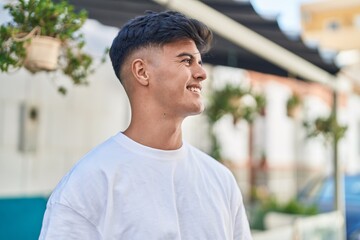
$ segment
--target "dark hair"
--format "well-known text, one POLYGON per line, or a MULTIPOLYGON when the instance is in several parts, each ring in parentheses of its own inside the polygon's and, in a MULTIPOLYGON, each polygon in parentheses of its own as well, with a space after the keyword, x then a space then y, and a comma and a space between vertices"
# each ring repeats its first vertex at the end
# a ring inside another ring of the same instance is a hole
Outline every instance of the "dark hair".
POLYGON ((173 42, 177 40, 186 39, 192 39, 201 53, 207 52, 210 48, 210 43, 212 39, 212 33, 206 25, 197 20, 189 18, 178 12, 172 11, 159 12, 161 13, 151 12, 147 12, 145 15, 137 17, 127 22, 118 33, 113 42, 109 53, 115 73, 119 80, 121 81, 120 76, 121 67, 127 57, 135 50, 144 47, 153 46, 151 45, 163 46, 164 44, 173 42))

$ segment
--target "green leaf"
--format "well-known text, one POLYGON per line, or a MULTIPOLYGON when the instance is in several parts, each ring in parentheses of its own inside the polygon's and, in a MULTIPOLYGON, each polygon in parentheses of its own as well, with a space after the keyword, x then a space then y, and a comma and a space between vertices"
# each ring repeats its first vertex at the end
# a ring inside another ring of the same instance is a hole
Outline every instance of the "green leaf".
MULTIPOLYGON (((75 85, 88 85, 87 77, 94 72, 93 60, 91 56, 81 51, 85 45, 85 38, 79 31, 85 22, 88 15, 85 10, 75 11, 75 8, 66 1, 54 2, 51 0, 17 0, 3 6, 9 13, 12 18, 11 22, 0 26, 0 71, 7 72, 11 69, 19 68, 23 66, 24 59, 26 55, 25 44, 25 39, 32 37, 28 34, 36 28, 40 27, 41 31, 40 35, 58 38, 62 43, 62 47, 64 47, 63 54, 59 59, 59 69, 66 75, 70 77, 75 85), (18 41, 13 37, 24 38, 23 41, 18 41)), ((59 88, 60 93, 65 94, 66 92, 63 88, 59 88)))

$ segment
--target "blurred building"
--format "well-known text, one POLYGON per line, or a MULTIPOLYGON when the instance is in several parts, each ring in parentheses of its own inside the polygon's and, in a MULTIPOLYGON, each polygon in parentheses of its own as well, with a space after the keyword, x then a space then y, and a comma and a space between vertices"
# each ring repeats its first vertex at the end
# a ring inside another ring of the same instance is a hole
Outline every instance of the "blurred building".
POLYGON ((317 1, 303 4, 301 7, 302 23, 302 36, 304 40, 318 43, 320 47, 327 49, 337 50, 337 51, 341 50, 360 49, 360 2, 357 0, 325 0, 321 1, 317 1))

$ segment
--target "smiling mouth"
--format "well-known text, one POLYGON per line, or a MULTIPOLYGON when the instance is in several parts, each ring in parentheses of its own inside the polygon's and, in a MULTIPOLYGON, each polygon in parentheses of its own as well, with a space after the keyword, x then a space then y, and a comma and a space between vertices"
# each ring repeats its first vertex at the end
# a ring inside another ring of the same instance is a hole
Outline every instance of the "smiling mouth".
POLYGON ((192 86, 191 87, 187 87, 188 90, 192 92, 199 93, 201 93, 201 88, 192 86))

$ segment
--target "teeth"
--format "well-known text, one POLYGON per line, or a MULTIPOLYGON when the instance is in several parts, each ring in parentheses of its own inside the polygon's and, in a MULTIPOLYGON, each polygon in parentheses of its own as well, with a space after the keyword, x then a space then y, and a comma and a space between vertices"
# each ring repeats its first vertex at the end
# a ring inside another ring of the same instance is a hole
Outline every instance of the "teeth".
POLYGON ((190 87, 189 90, 193 92, 200 93, 201 91, 199 88, 195 87, 190 87))

